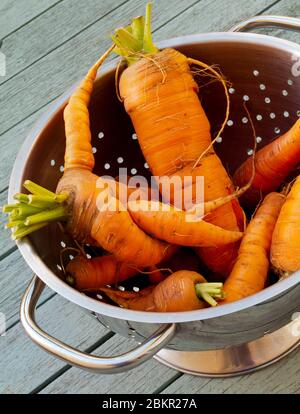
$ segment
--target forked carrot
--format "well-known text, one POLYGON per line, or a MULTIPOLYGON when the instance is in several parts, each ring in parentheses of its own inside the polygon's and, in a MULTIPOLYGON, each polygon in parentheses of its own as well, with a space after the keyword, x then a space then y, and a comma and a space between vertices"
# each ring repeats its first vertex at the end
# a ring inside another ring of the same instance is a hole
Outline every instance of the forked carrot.
POLYGON ((273 231, 279 214, 285 200, 285 195, 273 192, 267 195, 246 229, 238 254, 236 262, 231 272, 224 285, 225 299, 222 303, 227 303, 235 301, 251 295, 262 290, 265 286, 270 265, 269 256, 273 231))

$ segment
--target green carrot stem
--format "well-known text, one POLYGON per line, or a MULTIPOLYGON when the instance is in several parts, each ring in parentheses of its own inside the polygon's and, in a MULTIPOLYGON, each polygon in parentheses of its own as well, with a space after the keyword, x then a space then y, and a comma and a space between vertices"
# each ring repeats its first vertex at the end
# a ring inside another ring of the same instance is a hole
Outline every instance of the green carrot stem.
POLYGON ((61 205, 51 210, 46 210, 42 212, 30 216, 26 218, 25 223, 26 226, 28 226, 44 222, 50 222, 55 221, 62 220, 67 218, 67 214, 65 206, 61 205))
POLYGON ((23 220, 16 220, 12 221, 9 221, 5 226, 6 229, 13 228, 20 226, 21 226, 25 223, 24 222, 23 220))
POLYGON ((195 289, 196 293, 199 298, 204 300, 209 304, 214 307, 218 305, 217 301, 213 298, 217 298, 220 299, 224 298, 223 287, 223 283, 199 283, 195 285, 195 289), (220 287, 216 287, 217 284, 220 287))
POLYGON ((29 196, 26 194, 18 193, 14 195, 13 198, 18 201, 24 203, 28 203, 29 201, 29 196))
POLYGON ((15 209, 18 204, 8 204, 3 206, 2 207, 2 212, 5 213, 10 213, 15 209))
POLYGON ((139 44, 139 48, 141 48, 143 45, 144 33, 144 27, 145 21, 144 16, 138 16, 132 20, 131 28, 133 37, 137 40, 139 44))
POLYGON ((146 8, 145 24, 144 29, 144 37, 143 48, 145 52, 150 53, 157 53, 158 49, 156 47, 153 43, 151 29, 151 21, 152 3, 147 3, 146 8))
POLYGON ((32 195, 28 195, 29 199, 28 204, 31 206, 36 207, 40 209, 43 209, 52 208, 56 207, 58 203, 57 202, 55 199, 55 197, 44 196, 32 195))
POLYGON ((54 197, 56 194, 53 192, 49 190, 48 190, 41 186, 35 183, 30 180, 26 180, 23 185, 25 189, 26 189, 31 193, 35 195, 42 196, 50 197, 54 197))
POLYGON ((23 204, 18 204, 20 205, 16 207, 17 212, 18 210, 18 215, 23 217, 26 216, 30 215, 35 214, 41 211, 41 209, 37 207, 32 206, 32 205, 25 204, 21 203, 23 204))
POLYGON ((124 27, 117 29, 111 37, 115 45, 113 52, 122 56, 126 59, 128 65, 133 64, 145 55, 150 54, 157 53, 158 49, 153 43, 151 31, 151 17, 152 3, 148 3, 146 7, 146 17, 141 16, 134 18, 130 26, 124 27))
POLYGON ((12 238, 13 240, 17 240, 22 238, 29 234, 38 230, 44 227, 49 223, 41 223, 34 225, 30 226, 26 226, 22 228, 18 229, 12 234, 12 238))

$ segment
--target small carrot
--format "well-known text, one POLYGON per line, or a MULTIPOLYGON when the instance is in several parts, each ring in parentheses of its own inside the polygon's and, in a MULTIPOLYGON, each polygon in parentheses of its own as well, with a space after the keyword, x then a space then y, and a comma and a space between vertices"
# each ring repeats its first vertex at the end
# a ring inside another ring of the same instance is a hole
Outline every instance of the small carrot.
MULTIPOLYGON (((124 263, 118 262, 114 255, 106 255, 89 259, 82 255, 78 255, 66 265, 66 281, 77 289, 80 290, 99 290, 100 287, 107 285, 113 285, 126 280, 139 273, 148 274, 151 283, 157 283, 165 278, 160 272, 159 268, 152 266, 148 269, 140 269, 136 266, 124 263)), ((177 251, 177 246, 169 246, 164 255, 164 261, 169 260, 177 251)), ((163 262, 160 266, 165 267, 163 262)))
POLYGON ((113 255, 107 255, 89 259, 79 256, 78 256, 68 263, 66 267, 66 281, 80 291, 87 290, 96 290, 106 285, 114 285, 127 279, 133 276, 137 273, 137 269, 135 267, 122 263, 118 263, 113 255))
POLYGON ((281 276, 286 276, 300 269, 300 244, 299 240, 300 230, 300 176, 298 176, 291 189, 281 210, 274 230, 271 248, 271 261, 274 268, 279 272, 281 276))
POLYGON ((225 299, 222 303, 227 303, 235 301, 251 295, 262 290, 265 286, 269 269, 269 255, 273 231, 279 214, 285 199, 284 194, 274 193, 270 193, 265 198, 255 215, 250 222, 247 228, 239 249, 237 260, 231 272, 224 285, 225 299))
POLYGON ((214 306, 218 305, 215 299, 222 299, 222 283, 207 283, 204 277, 195 272, 183 270, 174 273, 168 277, 156 286, 151 286, 138 292, 124 292, 107 288, 100 289, 112 300, 123 307, 128 309, 157 312, 173 312, 194 310, 203 308, 209 305, 214 306))
MULTIPOLYGON (((300 161, 300 118, 287 132, 270 143, 258 151, 255 156, 255 174, 250 188, 241 198, 245 206, 252 208, 258 203, 262 196, 277 189, 284 181, 289 174, 296 168, 300 161)), ((241 165, 235 173, 233 179, 235 184, 242 187, 248 182, 252 174, 252 160, 249 158, 241 165)))

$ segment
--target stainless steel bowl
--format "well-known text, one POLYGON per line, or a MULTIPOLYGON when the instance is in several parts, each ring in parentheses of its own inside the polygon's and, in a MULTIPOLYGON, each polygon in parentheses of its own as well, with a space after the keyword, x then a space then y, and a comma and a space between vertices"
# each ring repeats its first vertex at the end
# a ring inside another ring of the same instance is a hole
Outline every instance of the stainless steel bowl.
MULTIPOLYGON (((274 331, 288 323, 293 313, 300 309, 300 271, 261 292, 243 300, 218 307, 186 312, 170 313, 149 313, 123 309, 98 301, 79 292, 66 284, 58 267, 61 242, 70 243, 54 224, 17 244, 27 263, 36 275, 25 293, 21 308, 21 320, 27 332, 35 342, 51 353, 71 364, 103 373, 120 371, 131 368, 151 357, 163 347, 176 350, 195 351, 221 349, 248 342, 274 331), (141 345, 124 355, 110 358, 102 358, 85 354, 66 345, 42 331, 34 321, 35 305, 45 284, 69 300, 96 314, 101 322, 110 329, 126 337, 134 337, 141 345)), ((295 65, 300 59, 300 46, 291 42, 263 35, 228 32, 193 35, 161 42, 160 47, 174 47, 187 55, 221 67, 223 72, 232 83, 231 90, 232 105, 229 125, 222 136, 222 141, 216 144, 216 150, 231 173, 250 153, 253 145, 250 125, 242 105, 243 100, 247 100, 257 134, 258 147, 265 145, 277 135, 287 130, 300 115, 300 80, 295 65)), ((99 75, 90 107, 91 126, 98 174, 117 175, 118 157, 124 158, 123 166, 145 174, 144 161, 136 140, 132 139, 133 128, 121 104, 114 93, 114 79, 115 65, 111 64, 99 75)), ((15 192, 20 192, 24 179, 32 179, 53 190, 61 175, 65 142, 62 111, 73 89, 59 98, 40 119, 27 138, 17 158, 10 181, 9 200, 15 192)), ((213 127, 217 128, 222 121, 225 103, 221 87, 216 83, 200 89, 205 109, 213 127)), ((232 29, 237 31, 254 27, 275 25, 287 28, 300 29, 300 20, 267 16, 255 18, 232 29)))

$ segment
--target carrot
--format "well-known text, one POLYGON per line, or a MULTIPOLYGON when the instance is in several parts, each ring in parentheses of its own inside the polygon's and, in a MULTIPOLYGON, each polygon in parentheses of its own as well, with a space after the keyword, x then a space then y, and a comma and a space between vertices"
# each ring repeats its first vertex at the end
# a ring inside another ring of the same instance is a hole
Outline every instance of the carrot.
POLYGON ((118 267, 118 263, 113 255, 107 255, 89 259, 79 256, 76 257, 66 265, 67 282, 79 290, 96 290, 105 285, 114 285, 119 282, 121 282, 133 276, 137 273, 137 268, 123 263, 119 263, 119 269, 118 267))
POLYGON ((300 176, 298 176, 291 189, 281 210, 274 230, 271 248, 271 261, 273 266, 281 275, 285 276, 300 269, 300 241, 299 243, 300 225, 300 176))
POLYGON ((109 298, 121 306, 128 309, 157 312, 169 312, 186 311, 200 309, 206 307, 208 302, 212 306, 216 306, 218 302, 213 298, 222 299, 222 283, 207 283, 204 277, 195 272, 183 270, 176 272, 169 276, 162 282, 155 286, 151 286, 138 292, 124 292, 107 288, 101 289, 109 298))
POLYGON ((284 195, 277 193, 269 193, 265 198, 255 215, 250 222, 247 228, 239 249, 237 260, 231 272, 224 285, 225 299, 222 303, 227 303, 235 301, 251 295, 262 290, 265 286, 269 269, 269 255, 271 244, 272 234, 279 214, 285 199, 284 195))
POLYGON ((223 228, 215 226, 203 220, 188 221, 187 216, 187 212, 168 206, 169 211, 164 211, 164 205, 158 202, 141 200, 135 203, 135 208, 131 208, 131 203, 127 204, 131 215, 138 226, 154 237, 168 242, 169 243, 184 246, 198 246, 213 247, 235 242, 241 239, 243 233, 224 230, 223 228))
MULTIPOLYGON (((88 259, 82 255, 78 255, 68 263, 65 270, 67 282, 79 290, 96 290, 106 285, 114 285, 120 282, 124 281, 138 273, 143 273, 148 274, 151 283, 157 283, 165 278, 159 270, 160 269, 153 266, 149 268, 149 272, 145 269, 140 269, 136 266, 124 263, 118 262, 114 255, 107 255, 88 259)), ((177 246, 169 246, 164 255, 164 262, 170 259, 177 251, 177 246)), ((160 266, 165 267, 163 262, 160 266)))
MULTIPOLYGON (((284 181, 289 174, 296 168, 300 161, 300 118, 287 132, 270 143, 258 151, 255 156, 255 174, 250 189, 240 198, 246 207, 253 208, 258 203, 262 196, 277 189, 284 181)), ((233 178, 234 182, 237 186, 242 186, 249 181, 252 173, 252 163, 251 159, 247 159, 238 169, 235 173, 233 178)))
MULTIPOLYGON (((230 179, 220 160, 213 150, 209 123, 198 96, 199 89, 192 75, 190 66, 197 65, 222 81, 228 102, 228 94, 225 83, 220 74, 208 65, 190 58, 175 50, 170 48, 159 51, 153 43, 150 28, 150 21, 151 5, 147 4, 145 26, 141 25, 136 29, 138 21, 134 19, 131 26, 116 30, 112 38, 116 45, 114 51, 125 58, 128 66, 121 75, 119 85, 120 94, 137 134, 140 146, 154 177, 178 175, 187 167, 200 173, 205 177, 205 200, 213 200, 220 197, 224 197, 233 192, 233 187, 230 179), (208 161, 203 169, 197 170, 204 160, 208 161)), ((216 210, 215 215, 211 217, 211 223, 233 231, 241 231, 240 218, 243 213, 237 201, 232 201, 216 210)), ((226 275, 232 267, 232 260, 237 256, 238 244, 233 244, 225 247, 227 253, 223 255, 222 263, 218 262, 219 248, 201 251, 201 257, 213 271, 226 275)), ((228 114, 228 106, 225 119, 220 132, 225 127, 228 114)), ((221 247, 221 253, 225 248, 221 247)))

